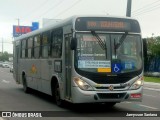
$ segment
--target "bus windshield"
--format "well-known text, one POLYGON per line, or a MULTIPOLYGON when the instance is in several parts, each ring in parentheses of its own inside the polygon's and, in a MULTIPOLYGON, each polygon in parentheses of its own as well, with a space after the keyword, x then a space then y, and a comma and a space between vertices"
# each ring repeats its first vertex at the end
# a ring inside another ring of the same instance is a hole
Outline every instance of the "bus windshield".
POLYGON ((75 54, 75 66, 77 69, 85 72, 98 73, 104 72, 109 73, 116 73, 114 72, 120 73, 124 73, 136 71, 142 69, 142 59, 141 42, 140 38, 141 39, 140 35, 126 34, 125 33, 125 37, 122 36, 124 36, 123 32, 122 34, 111 33, 113 34, 105 33, 96 33, 104 44, 106 49, 102 49, 101 45, 98 42, 96 36, 92 35, 92 33, 78 33, 76 34, 77 42, 77 48, 75 54), (118 72, 113 70, 113 64, 117 64, 118 66, 119 71, 118 72), (123 42, 121 42, 123 37, 123 42), (117 47, 115 46, 120 45, 117 47))

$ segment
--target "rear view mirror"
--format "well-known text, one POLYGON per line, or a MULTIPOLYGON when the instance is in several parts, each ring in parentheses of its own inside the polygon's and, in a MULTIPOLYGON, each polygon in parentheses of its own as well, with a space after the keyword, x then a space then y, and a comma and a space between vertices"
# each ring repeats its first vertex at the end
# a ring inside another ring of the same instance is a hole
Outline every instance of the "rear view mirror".
POLYGON ((71 41, 71 47, 70 45, 71 49, 72 50, 76 50, 77 46, 77 38, 72 38, 71 41))

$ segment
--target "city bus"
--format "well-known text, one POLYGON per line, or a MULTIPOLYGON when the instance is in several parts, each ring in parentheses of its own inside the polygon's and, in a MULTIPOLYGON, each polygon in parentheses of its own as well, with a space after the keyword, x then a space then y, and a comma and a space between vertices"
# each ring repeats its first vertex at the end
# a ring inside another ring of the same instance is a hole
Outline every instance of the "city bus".
POLYGON ((125 17, 99 16, 74 16, 72 17, 57 23, 26 34, 19 37, 14 40, 14 49, 13 74, 16 82, 23 85, 23 88, 26 93, 33 89, 52 96, 58 106, 62 106, 64 102, 77 103, 103 103, 111 106, 124 101, 142 101, 143 83, 143 43, 141 37, 141 29, 138 21, 132 18, 125 17))

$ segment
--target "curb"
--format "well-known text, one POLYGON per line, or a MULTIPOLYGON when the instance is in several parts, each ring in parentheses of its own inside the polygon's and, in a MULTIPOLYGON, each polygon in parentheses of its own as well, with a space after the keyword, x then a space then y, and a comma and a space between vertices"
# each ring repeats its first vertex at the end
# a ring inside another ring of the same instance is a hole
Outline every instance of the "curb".
POLYGON ((151 88, 145 87, 142 89, 149 90, 156 91, 160 92, 160 89, 151 88))
POLYGON ((148 82, 144 82, 144 85, 159 85, 160 87, 160 83, 148 82))
POLYGON ((160 83, 146 82, 145 81, 143 87, 144 85, 144 89, 146 89, 156 91, 160 91, 160 83))

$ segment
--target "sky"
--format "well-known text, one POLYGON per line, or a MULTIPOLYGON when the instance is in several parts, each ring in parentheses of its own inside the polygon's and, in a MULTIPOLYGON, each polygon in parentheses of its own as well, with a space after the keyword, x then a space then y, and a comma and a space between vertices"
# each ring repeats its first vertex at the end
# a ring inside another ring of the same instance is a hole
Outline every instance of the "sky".
MULTIPOLYGON (((116 16, 125 17, 126 15, 127 0, 0 0, 0 53, 2 50, 2 45, 1 43, 3 38, 4 44, 3 51, 6 51, 10 53, 13 53, 12 41, 14 40, 12 36, 13 30, 13 25, 18 25, 18 18, 19 20, 19 24, 22 26, 31 26, 33 21, 34 22, 39 22, 41 27, 42 23, 42 19, 44 18, 51 19, 64 19, 74 15, 109 15, 116 16)), ((142 36, 144 38, 154 36, 160 36, 160 0, 132 0, 132 10, 131 17, 132 17, 138 20, 141 26, 142 36)))

